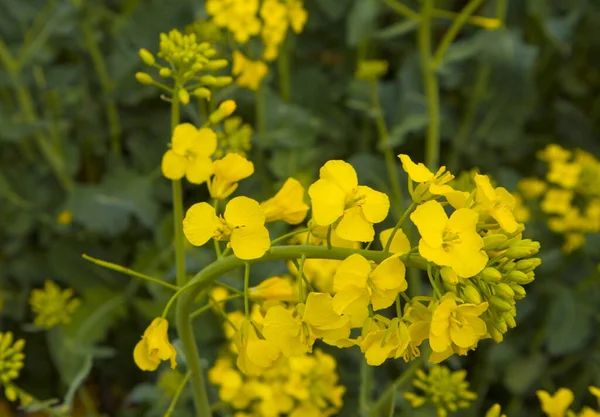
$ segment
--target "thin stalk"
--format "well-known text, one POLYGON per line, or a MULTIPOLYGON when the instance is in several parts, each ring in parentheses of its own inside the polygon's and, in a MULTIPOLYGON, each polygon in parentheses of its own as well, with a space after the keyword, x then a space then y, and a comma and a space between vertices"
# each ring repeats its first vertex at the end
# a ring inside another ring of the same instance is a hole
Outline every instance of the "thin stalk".
POLYGON ((370 416, 373 417, 377 416, 386 403, 389 401, 390 397, 396 393, 396 391, 410 379, 417 369, 421 367, 421 360, 414 360, 412 364, 390 385, 386 389, 373 405, 370 411, 370 416))
POLYGON ((439 95, 438 83, 434 68, 432 64, 431 27, 431 21, 433 9, 433 0, 423 0, 421 10, 421 23, 418 33, 418 43, 420 55, 422 72, 427 100, 427 108, 429 120, 426 140, 425 155, 426 166, 433 171, 436 171, 439 165, 440 134, 439 95))
POLYGON ((332 248, 331 238, 332 230, 332 225, 330 225, 327 230, 326 238, 327 248, 329 250, 333 249, 332 248))
POLYGON ((128 275, 148 281, 176 291, 180 288, 176 285, 170 284, 159 279, 152 277, 122 266, 109 262, 98 259, 90 256, 86 254, 82 254, 82 258, 105 268, 109 269, 128 275))
POLYGON ((250 269, 250 263, 246 262, 244 268, 245 266, 244 275, 244 304, 245 314, 246 318, 249 318, 250 314, 249 299, 249 291, 250 269))
POLYGON ((362 417, 367 417, 370 412, 370 403, 372 387, 373 375, 373 369, 367 364, 366 359, 362 358, 360 365, 360 374, 361 380, 359 390, 359 412, 362 417))
POLYGON ((417 205, 414 201, 403 214, 395 226, 390 235, 389 239, 386 243, 384 249, 384 253, 388 253, 396 233, 402 226, 404 222, 410 213, 414 210, 417 205))
POLYGON ((185 386, 190 378, 191 374, 192 373, 188 372, 179 386, 175 394, 167 411, 164 415, 163 417, 170 417, 172 414, 185 386))
POLYGON ((286 102, 291 102, 291 93, 290 70, 290 50, 289 45, 290 41, 288 37, 284 42, 279 51, 277 62, 279 89, 282 99, 286 102))
POLYGON ((279 237, 275 239, 271 242, 271 246, 282 241, 284 241, 296 235, 308 232, 310 230, 307 228, 303 229, 301 229, 290 232, 279 237))
MULTIPOLYGON (((268 196, 270 189, 270 182, 268 177, 267 164, 263 149, 259 147, 254 147, 254 155, 255 165, 260 181, 263 194, 268 196)), ((255 118, 256 130, 259 135, 263 135, 265 132, 265 89, 263 84, 261 84, 255 94, 255 118)))
MULTIPOLYGON (((209 304, 199 308, 190 314, 190 318, 193 319, 201 315, 212 308, 213 308, 213 305, 209 303, 209 304)), ((221 303, 222 303, 236 299, 240 299, 243 295, 237 294, 230 296, 223 299, 219 301, 216 302, 221 303)))
POLYGON ((407 6, 402 3, 398 0, 383 0, 388 6, 394 10, 399 14, 417 22, 420 21, 421 17, 418 13, 414 11, 407 6))

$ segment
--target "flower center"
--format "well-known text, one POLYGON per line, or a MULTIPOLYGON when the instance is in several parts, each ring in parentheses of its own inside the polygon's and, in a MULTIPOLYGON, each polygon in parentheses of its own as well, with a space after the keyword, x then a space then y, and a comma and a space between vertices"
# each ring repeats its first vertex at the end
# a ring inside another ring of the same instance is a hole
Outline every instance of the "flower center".
POLYGON ((443 240, 442 246, 445 251, 450 251, 455 244, 459 244, 461 243, 460 236, 460 232, 458 232, 446 229, 447 230, 444 230, 442 238, 443 240))

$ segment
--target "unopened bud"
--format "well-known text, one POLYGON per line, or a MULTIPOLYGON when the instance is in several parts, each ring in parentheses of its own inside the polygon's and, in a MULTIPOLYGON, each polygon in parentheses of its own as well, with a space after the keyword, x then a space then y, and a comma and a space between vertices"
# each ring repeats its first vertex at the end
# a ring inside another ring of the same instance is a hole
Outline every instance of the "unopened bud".
POLYGON ((502 312, 510 311, 512 308, 512 304, 508 301, 496 295, 493 295, 489 300, 491 306, 502 312))
POLYGON ((216 77, 215 87, 219 87, 219 88, 228 86, 229 85, 233 82, 233 78, 229 76, 218 76, 220 77, 216 77))
POLYGON ((224 59, 218 59, 216 60, 212 60, 208 62, 204 65, 204 70, 207 71, 217 71, 227 67, 228 63, 228 61, 224 59))
POLYGON ((139 55, 141 59, 145 64, 149 66, 153 66, 155 63, 155 59, 152 53, 151 53, 147 50, 143 48, 139 50, 139 55))
POLYGON ((530 259, 525 259, 521 260, 516 263, 516 268, 521 271, 525 273, 531 272, 542 263, 541 259, 539 258, 528 258, 530 259))
POLYGON ((502 316, 508 326, 508 327, 512 328, 516 327, 516 322, 514 316, 510 313, 512 312, 505 312, 502 316))
POLYGON ((475 287, 471 285, 467 285, 463 290, 463 297, 466 302, 478 305, 482 303, 482 298, 479 292, 475 287))
POLYGON ((529 239, 525 239, 520 242, 512 245, 508 248, 504 255, 508 258, 513 259, 517 259, 530 257, 539 252, 540 246, 539 242, 535 242, 529 239))
POLYGON ((204 75, 199 78, 200 83, 204 85, 210 86, 214 86, 216 83, 216 77, 215 77, 211 75, 204 75))
POLYGON ((514 299, 515 294, 511 287, 508 284, 504 283, 499 283, 495 288, 495 294, 505 299, 514 299))
POLYGON ((197 73, 205 69, 205 65, 203 63, 197 62, 196 63, 192 65, 191 70, 192 73, 197 73))
POLYGON ((513 299, 518 300, 525 298, 526 294, 526 292, 524 288, 520 285, 516 283, 512 282, 509 284, 515 295, 513 299))
POLYGON ((211 92, 209 89, 201 87, 194 90, 192 94, 197 97, 200 98, 210 98, 211 94, 211 92))
POLYGON ((515 238, 508 239, 503 243, 496 248, 498 250, 504 250, 508 248, 510 246, 516 243, 521 241, 521 239, 517 237, 513 237, 515 238))
POLYGON ((153 79, 149 74, 142 72, 137 72, 135 75, 136 80, 143 85, 151 85, 154 83, 153 79))
POLYGON ((501 234, 493 234, 483 237, 484 245, 484 249, 487 250, 495 250, 501 245, 506 242, 507 238, 505 235, 501 234))
MULTIPOLYGON (((440 274, 444 283, 447 283, 453 286, 459 282, 459 278, 455 271, 452 268, 448 267, 444 267, 440 269, 440 274)), ((452 290, 448 290, 454 292, 456 292, 452 290)))
POLYGON ((511 262, 508 262, 502 266, 502 272, 507 273, 508 273, 516 269, 516 263, 513 261, 509 261, 511 262))
POLYGON ((172 71, 170 68, 162 67, 159 71, 159 75, 164 78, 167 78, 171 76, 172 75, 172 71))
POLYGON ((507 332, 508 328, 507 324, 502 317, 501 319, 497 320, 494 322, 494 326, 499 332, 503 334, 507 332))
POLYGON ((227 100, 220 104, 219 108, 209 116, 209 120, 211 124, 216 124, 220 122, 231 115, 235 111, 236 107, 235 101, 231 100, 227 100))
POLYGON ((528 284, 534 280, 534 278, 529 276, 521 271, 515 270, 511 272, 510 272, 507 277, 509 280, 521 285, 523 285, 528 284))
POLYGON ((502 279, 502 275, 497 269, 490 267, 485 267, 480 273, 481 277, 484 281, 492 283, 496 283, 500 281, 502 279))
POLYGON ((503 340, 503 334, 496 329, 495 327, 488 324, 487 327, 488 332, 493 340, 497 343, 501 343, 503 340))
POLYGON ((187 90, 182 88, 183 89, 179 89, 178 94, 179 99, 182 104, 186 105, 188 104, 190 100, 190 96, 188 91, 187 90))
POLYGON ((218 52, 214 49, 208 49, 204 52, 204 56, 206 56, 208 58, 214 57, 217 53, 218 52))

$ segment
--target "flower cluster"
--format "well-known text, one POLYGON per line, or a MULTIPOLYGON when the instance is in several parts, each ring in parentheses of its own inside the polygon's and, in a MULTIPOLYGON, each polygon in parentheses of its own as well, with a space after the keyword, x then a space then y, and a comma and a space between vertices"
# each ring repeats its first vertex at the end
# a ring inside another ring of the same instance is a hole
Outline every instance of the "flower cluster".
POLYGON ((4 333, 0 332, 0 386, 3 386, 5 390, 5 396, 10 401, 14 401, 17 399, 18 395, 17 389, 13 386, 12 381, 18 378, 20 371, 23 367, 23 361, 25 357, 23 350, 25 344, 25 340, 21 339, 15 341, 12 332, 6 332, 4 333))
POLYGON ((477 397, 475 393, 469 390, 469 383, 465 380, 466 374, 465 370, 453 371, 444 366, 436 365, 429 369, 428 374, 420 369, 416 371, 416 378, 413 379, 413 385, 421 391, 419 394, 408 392, 404 394, 405 397, 414 408, 420 407, 427 403, 432 404, 436 409, 438 417, 446 417, 449 412, 454 412, 460 409, 468 408, 477 397))
MULTIPOLYGON (((593 410, 592 408, 585 406, 579 413, 569 410, 569 409, 574 400, 573 392, 567 388, 561 388, 552 395, 545 391, 541 390, 537 391, 536 393, 540 401, 542 410, 546 416, 551 417, 600 417, 600 410, 593 410)), ((600 408, 600 389, 592 386, 588 390, 598 399, 598 405, 600 408)))
POLYGON ((35 315, 34 325, 48 329, 60 324, 66 324, 70 323, 73 313, 80 305, 80 300, 72 297, 74 293, 72 289, 61 290, 55 282, 47 280, 43 289, 36 289, 31 292, 29 302, 32 310, 35 315))
POLYGON ((260 14, 263 20, 263 26, 261 31, 261 35, 265 48, 263 56, 266 60, 271 61, 277 58, 281 44, 282 44, 290 26, 297 35, 302 31, 308 16, 306 10, 304 9, 302 0, 264 0, 261 7, 260 14))
POLYGON ((548 165, 548 169, 544 180, 536 177, 525 178, 519 182, 518 189, 525 199, 531 202, 539 202, 539 206, 542 212, 548 216, 548 226, 554 232, 563 234, 565 239, 563 246, 564 252, 569 253, 583 246, 586 240, 585 234, 600 232, 600 162, 592 155, 580 149, 570 150, 565 149, 555 144, 551 144, 538 154, 538 158, 548 165))
POLYGON ((156 370, 161 362, 169 360, 172 370, 177 366, 176 358, 177 354, 174 348, 169 341, 168 336, 168 321, 163 318, 155 318, 145 332, 133 351, 134 360, 140 369, 147 371, 152 371, 156 370))

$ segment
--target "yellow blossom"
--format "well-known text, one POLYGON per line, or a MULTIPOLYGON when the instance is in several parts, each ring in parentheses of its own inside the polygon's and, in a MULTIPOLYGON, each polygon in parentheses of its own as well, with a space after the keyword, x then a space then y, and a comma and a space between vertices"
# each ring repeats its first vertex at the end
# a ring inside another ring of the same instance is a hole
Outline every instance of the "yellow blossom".
POLYGON ((282 2, 281 0, 263 0, 260 11, 260 15, 264 22, 261 35, 265 48, 263 56, 266 60, 271 61, 277 58, 280 46, 285 39, 289 27, 290 25, 295 33, 300 33, 305 25, 308 16, 306 10, 304 9, 302 0, 287 0, 282 2))
POLYGON ((350 322, 348 317, 342 316, 335 312, 333 306, 333 299, 330 294, 311 292, 307 298, 302 317, 302 321, 308 325, 316 338, 323 338, 326 343, 333 342, 342 339, 348 338, 350 331, 350 322))
POLYGON ((247 197, 236 197, 227 204, 223 217, 217 217, 214 207, 205 202, 194 204, 187 212, 183 222, 183 231, 189 242, 195 246, 202 246, 212 238, 220 240, 229 240, 234 253, 238 258, 247 260, 261 258, 270 247, 270 239, 268 231, 264 225, 265 218, 258 202, 247 197))
POLYGON ((567 190, 552 188, 547 191, 543 200, 540 205, 541 209, 545 212, 548 213, 565 214, 570 210, 571 206, 571 202, 574 196, 573 190, 567 190))
POLYGON ((25 344, 25 340, 21 339, 15 340, 12 332, 0 332, 0 385, 9 386, 9 382, 19 377, 19 374, 24 365, 23 361, 25 357, 23 351, 25 344))
POLYGON ((571 189, 575 187, 578 183, 580 174, 582 170, 582 166, 577 163, 571 163, 559 161, 550 162, 550 169, 547 175, 547 180, 552 183, 560 185, 564 188, 571 189))
POLYGON ((365 319, 369 314, 368 305, 372 305, 373 310, 380 310, 388 307, 393 304, 399 292, 407 290, 407 283, 405 277, 405 267, 398 255, 390 257, 385 260, 373 270, 369 261, 359 254, 352 254, 340 264, 334 278, 334 290, 336 294, 333 299, 333 308, 336 313, 350 316, 352 327, 361 327, 365 319))
POLYGON ((320 178, 308 188, 312 204, 313 219, 318 226, 327 226, 331 225, 339 220, 336 230, 339 237, 346 240, 353 241, 368 242, 374 240, 374 233, 373 224, 381 222, 387 217, 390 205, 388 196, 369 187, 358 185, 358 180, 356 172, 350 164, 340 160, 334 160, 326 163, 320 170, 320 178))
POLYGON ((250 176, 254 173, 254 164, 238 154, 232 153, 227 155, 223 158, 213 162, 213 170, 214 176, 208 181, 208 188, 212 198, 222 200, 227 198, 238 188, 238 182, 250 176))
POLYGON ((429 337, 430 344, 433 351, 439 353, 446 352, 453 344, 460 348, 467 349, 471 347, 481 338, 487 333, 486 323, 478 317, 489 307, 487 301, 478 305, 467 303, 458 305, 454 299, 450 298, 444 298, 437 306, 433 313, 430 330, 429 337))
POLYGON ((419 206, 409 217, 417 227, 421 236, 419 243, 419 252, 424 258, 441 266, 449 266, 460 276, 466 278, 474 276, 484 268, 488 260, 486 253, 482 250, 484 246, 483 239, 477 234, 476 227, 478 216, 477 212, 471 209, 463 208, 457 210, 448 218, 441 204, 436 201, 429 201, 419 206))
MULTIPOLYGON (((208 378, 211 383, 219 386, 219 397, 222 401, 231 402, 238 397, 243 383, 243 379, 239 372, 232 368, 233 362, 230 357, 222 357, 217 359, 213 367, 208 372, 208 378)), ((249 398, 247 402, 251 402, 249 398)))
POLYGON ((548 392, 541 390, 535 391, 541 404, 542 411, 549 417, 565 417, 568 409, 574 399, 574 396, 571 390, 566 388, 560 388, 554 395, 550 395, 548 392))
POLYGON ((171 149, 166 152, 162 158, 161 169, 164 176, 169 179, 176 180, 186 177, 189 182, 195 184, 200 184, 208 180, 213 171, 213 164, 211 156, 215 151, 217 146, 217 137, 215 132, 207 127, 198 129, 190 123, 178 124, 174 130, 171 142, 171 149))
POLYGON ((539 151, 536 155, 538 158, 547 162, 564 162, 568 160, 571 156, 571 152, 567 150, 556 144, 549 144, 543 151, 539 151))
POLYGON ((486 413, 484 417, 506 417, 506 415, 501 413, 501 406, 498 404, 494 404, 486 413))
POLYGON ((237 76, 237 82, 239 86, 250 89, 255 91, 258 90, 262 81, 269 71, 268 65, 261 61, 253 61, 249 59, 237 50, 233 52, 233 65, 232 72, 234 76, 237 76))
POLYGON ((394 318, 390 323, 387 328, 369 332, 364 336, 360 342, 360 349, 364 352, 367 363, 372 366, 379 366, 388 358, 398 358, 404 355, 410 341, 409 331, 406 323, 398 318, 394 318))
POLYGON ((518 191, 527 199, 535 199, 542 195, 547 188, 547 184, 543 181, 537 178, 533 177, 524 178, 519 181, 517 185, 518 191))
POLYGON ((474 180, 476 184, 477 190, 476 198, 481 207, 481 211, 496 220, 503 230, 508 233, 513 233, 517 231, 518 225, 513 213, 516 204, 515 199, 505 188, 501 187, 494 188, 491 184, 489 177, 484 175, 475 174, 474 180))
POLYGON ((161 361, 169 360, 172 370, 177 366, 176 358, 177 354, 176 351, 169 341, 168 334, 168 329, 169 325, 167 320, 163 318, 155 318, 143 334, 142 338, 135 347, 133 354, 135 362, 140 369, 146 371, 153 371, 157 369, 161 361))
POLYGON ((72 297, 74 293, 72 289, 67 289, 62 291, 58 285, 52 281, 48 280, 44 284, 44 289, 36 289, 32 291, 29 300, 32 310, 35 315, 34 323, 36 326, 43 327, 48 329, 60 324, 66 324, 70 323, 73 314, 80 304, 80 300, 72 297))
POLYGON ((260 21, 257 16, 259 5, 259 0, 207 0, 205 4, 206 10, 209 15, 213 17, 214 23, 218 26, 226 29, 233 33, 236 42, 244 44, 248 41, 250 37, 259 33, 261 26, 260 21))
POLYGON ((260 203, 265 214, 266 222, 270 222, 282 220, 292 225, 296 225, 300 223, 304 220, 309 209, 308 205, 304 203, 304 189, 299 181, 293 178, 288 178, 275 196, 267 201, 260 203))
POLYGON ((265 300, 288 301, 294 300, 297 296, 291 281, 288 277, 271 277, 263 281, 257 286, 250 288, 249 296, 254 299, 265 300))
MULTIPOLYGON (((391 243, 389 248, 389 252, 395 254, 404 254, 409 252, 411 248, 410 242, 405 234, 402 229, 398 229, 391 243)), ((383 248, 387 246, 393 230, 392 228, 381 231, 380 236, 380 241, 383 248)))
POLYGON ((311 351, 315 338, 311 333, 308 327, 302 325, 302 317, 287 309, 280 305, 277 305, 272 307, 267 311, 263 325, 263 333, 266 339, 279 349, 280 349, 283 355, 287 357, 298 356, 311 351))
POLYGON ((279 350, 270 342, 259 338, 255 326, 248 319, 244 319, 239 328, 235 336, 234 341, 238 351, 237 366, 242 372, 248 375, 256 375, 270 368, 273 363, 279 356, 279 350))
POLYGON ((562 246, 562 251, 568 254, 584 246, 586 241, 585 234, 581 233, 575 233, 565 233, 565 241, 562 246))

